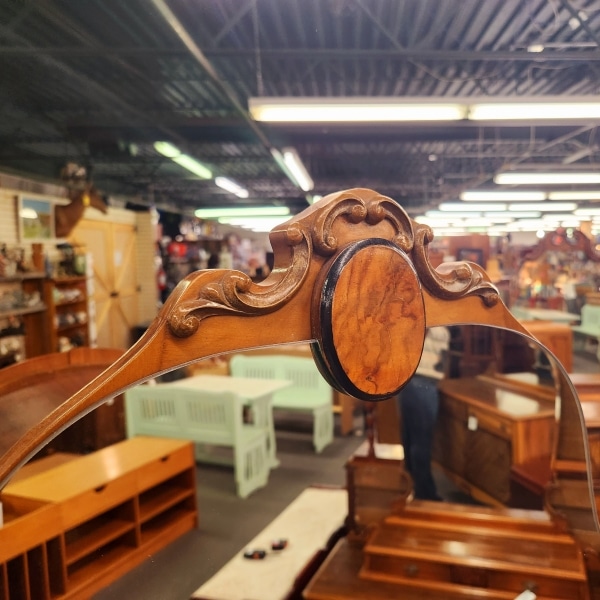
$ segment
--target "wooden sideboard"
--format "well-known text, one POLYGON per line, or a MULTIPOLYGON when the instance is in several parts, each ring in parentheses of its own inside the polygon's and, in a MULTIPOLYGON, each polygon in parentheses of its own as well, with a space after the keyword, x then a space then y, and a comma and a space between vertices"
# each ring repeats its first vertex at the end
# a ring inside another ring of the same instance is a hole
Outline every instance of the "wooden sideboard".
POLYGON ((537 340, 551 351, 562 364, 567 372, 571 372, 573 368, 573 332, 569 324, 540 320, 533 320, 531 321, 521 321, 521 323, 537 340))
POLYGON ((198 524, 193 447, 191 442, 138 436, 87 455, 64 460, 43 459, 55 465, 43 470, 39 461, 31 462, 0 495, 5 517, 4 527, 0 528, 0 599, 7 600, 30 598, 38 600, 87 598, 145 560, 149 556, 198 524))
POLYGON ((510 501, 510 475, 512 465, 522 463, 539 456, 550 456, 555 433, 554 398, 552 388, 548 387, 523 384, 516 378, 482 376, 442 380, 439 385, 440 397, 440 407, 434 441, 433 458, 459 487, 477 499, 493 505, 504 505, 510 501))

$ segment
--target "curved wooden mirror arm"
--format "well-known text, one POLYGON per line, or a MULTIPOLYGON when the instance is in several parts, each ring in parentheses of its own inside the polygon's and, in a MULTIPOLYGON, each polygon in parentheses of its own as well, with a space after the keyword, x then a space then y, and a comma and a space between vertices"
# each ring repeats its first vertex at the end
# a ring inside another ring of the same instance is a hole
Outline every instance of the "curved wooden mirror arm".
MULTIPOLYGON (((267 279, 257 285, 241 272, 226 270, 199 271, 179 283, 144 336, 109 368, 31 428, 21 432, 15 444, 0 440, 0 486, 4 486, 17 469, 58 433, 108 399, 145 380, 211 356, 258 347, 311 341, 315 359, 325 378, 338 389, 364 400, 380 400, 396 394, 415 372, 419 362, 427 327, 438 325, 483 324, 513 331, 534 340, 503 304, 484 270, 473 263, 446 263, 434 270, 428 259, 428 245, 434 238, 430 228, 412 221, 398 203, 369 189, 353 189, 330 195, 274 230, 270 237, 275 256, 275 267, 267 279)), ((570 417, 567 445, 560 424, 555 463, 565 458, 584 464, 585 498, 578 498, 578 528, 595 532, 599 526, 588 475, 590 462, 583 419, 577 396, 561 364, 549 353, 562 388, 571 399, 567 411, 570 417)), ((562 489, 558 481, 556 495, 562 508, 562 489)), ((560 511, 550 502, 550 510, 560 511)))

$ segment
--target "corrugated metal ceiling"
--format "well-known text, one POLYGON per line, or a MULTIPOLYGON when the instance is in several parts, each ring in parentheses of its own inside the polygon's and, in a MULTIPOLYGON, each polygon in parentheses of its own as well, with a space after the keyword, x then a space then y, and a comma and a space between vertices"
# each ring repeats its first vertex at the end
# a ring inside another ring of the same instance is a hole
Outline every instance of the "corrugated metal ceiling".
POLYGON ((583 161, 596 164, 596 124, 561 126, 482 127, 471 124, 410 126, 269 127, 250 122, 246 110, 249 96, 409 96, 422 97, 598 95, 599 87, 600 2, 593 0, 281 0, 69 0, 28 3, 4 0, 0 7, 0 168, 56 180, 65 161, 89 164, 97 187, 108 193, 128 195, 186 212, 201 205, 262 204, 267 200, 287 204, 297 211, 307 205, 305 197, 285 176, 271 157, 269 147, 295 146, 315 182, 315 193, 324 194, 347 187, 368 186, 395 197, 411 210, 455 197, 461 189, 490 178, 504 164, 524 159, 558 163, 579 150, 590 149, 583 161), (214 168, 215 173, 232 178, 249 190, 250 198, 242 201, 207 181, 198 180, 156 153, 151 145, 158 140, 171 140, 214 168), (170 10, 189 36, 187 48, 160 8, 170 10), (545 44, 542 54, 526 51, 535 44, 545 44), (194 57, 189 47, 196 47, 204 57, 194 57))

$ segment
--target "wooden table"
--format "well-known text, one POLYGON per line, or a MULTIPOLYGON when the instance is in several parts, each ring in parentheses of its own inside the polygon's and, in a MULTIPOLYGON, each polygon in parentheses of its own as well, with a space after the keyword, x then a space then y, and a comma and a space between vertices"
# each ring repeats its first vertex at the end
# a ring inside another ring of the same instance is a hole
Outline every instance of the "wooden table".
POLYGON ((551 309, 538 308, 518 307, 512 307, 511 311, 517 319, 538 320, 552 321, 558 323, 563 323, 570 324, 580 322, 581 316, 577 314, 559 310, 551 309))
POLYGON ((178 380, 166 385, 194 390, 200 392, 231 392, 238 395, 250 406, 254 423, 266 427, 268 431, 269 453, 271 468, 279 467, 279 462, 276 456, 276 441, 272 405, 272 398, 274 393, 279 390, 292 385, 292 382, 285 380, 264 379, 213 375, 198 375, 178 380))

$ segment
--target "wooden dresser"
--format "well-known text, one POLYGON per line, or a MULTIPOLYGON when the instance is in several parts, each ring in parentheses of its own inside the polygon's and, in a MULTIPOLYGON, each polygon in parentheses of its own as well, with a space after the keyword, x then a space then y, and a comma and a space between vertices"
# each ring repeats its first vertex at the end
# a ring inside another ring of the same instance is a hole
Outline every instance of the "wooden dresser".
POLYGON ((151 555, 198 524, 193 448, 191 442, 138 436, 90 454, 63 461, 54 461, 55 466, 40 470, 38 461, 31 463, 31 475, 26 471, 6 487, 0 497, 4 510, 5 525, 0 530, 0 599, 5 600, 28 598, 39 600, 87 598, 145 560, 151 555))
POLYGON ((451 479, 463 490, 483 502, 495 505, 506 505, 510 499, 510 474, 512 465, 522 463, 539 456, 550 456, 555 433, 554 400, 553 390, 549 387, 531 385, 521 382, 516 375, 494 377, 481 375, 473 378, 446 379, 439 382, 440 406, 434 441, 433 457, 451 479))

